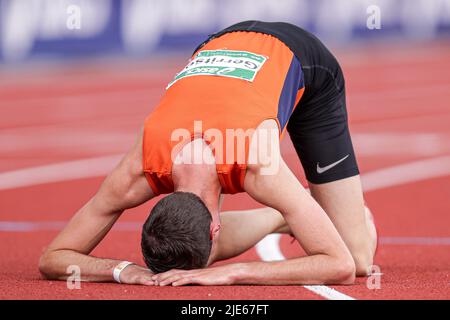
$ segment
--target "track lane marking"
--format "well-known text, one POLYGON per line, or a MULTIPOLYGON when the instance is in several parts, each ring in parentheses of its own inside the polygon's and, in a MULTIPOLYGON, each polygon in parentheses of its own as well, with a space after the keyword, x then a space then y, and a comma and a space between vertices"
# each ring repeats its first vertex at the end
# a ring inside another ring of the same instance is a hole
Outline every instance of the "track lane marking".
MULTIPOLYGON (((286 260, 280 249, 279 242, 281 238, 281 234, 270 234, 261 240, 255 247, 257 253, 262 261, 279 261, 286 260)), ((315 293, 324 298, 331 300, 353 300, 355 299, 338 291, 329 287, 322 285, 305 285, 304 288, 315 293)))
POLYGON ((364 191, 372 191, 385 188, 419 181, 443 176, 450 175, 450 155, 446 155, 427 159, 414 161, 389 167, 372 171, 361 176, 364 191))
MULTIPOLYGON (((116 155, 88 158, 83 159, 27 168, 4 172, 0 173, 0 190, 5 190, 42 184, 65 181, 84 178, 98 177, 107 175, 110 171, 120 160, 123 154, 116 155)), ((372 171, 366 174, 362 175, 362 182, 365 191, 370 191, 378 189, 442 176, 450 174, 450 155, 442 156, 414 161, 372 171)))
MULTIPOLYGON (((0 232, 25 232, 48 231, 58 231, 62 230, 69 221, 65 221, 0 221, 0 232)), ((140 231, 142 227, 142 222, 118 222, 111 228, 115 231, 140 231)))
MULTIPOLYGON (((0 220, 0 232, 25 232, 48 231, 61 231, 69 221, 65 220, 33 221, 22 221, 0 220)), ((409 236, 385 236, 379 238, 380 244, 387 245, 450 245, 450 237, 431 237, 409 236)), ((270 240, 266 240, 267 244, 256 248, 258 254, 266 257, 267 261, 280 261, 285 259, 281 252, 278 244, 282 235, 283 234, 272 234, 267 236, 270 240)), ((142 227, 142 222, 138 221, 121 222, 119 221, 111 228, 115 231, 140 231, 142 227)))
POLYGON ((104 176, 108 174, 111 170, 120 160, 123 155, 116 155, 99 157, 63 162, 40 166, 21 169, 0 173, 0 190, 5 190, 23 187, 27 187, 36 185, 66 181, 78 179, 104 176))
POLYGON ((400 236, 402 237, 390 236, 385 236, 379 238, 380 244, 387 245, 450 245, 450 237, 408 237, 400 236))

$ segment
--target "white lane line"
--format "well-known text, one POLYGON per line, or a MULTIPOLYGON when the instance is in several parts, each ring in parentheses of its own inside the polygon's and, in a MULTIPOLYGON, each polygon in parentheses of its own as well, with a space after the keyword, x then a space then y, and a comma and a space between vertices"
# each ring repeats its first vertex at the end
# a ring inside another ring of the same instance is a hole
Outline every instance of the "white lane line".
POLYGON ((114 166, 118 163, 123 155, 111 155, 113 156, 108 156, 84 159, 33 167, 0 173, 0 190, 5 190, 42 184, 86 178, 103 176, 109 173, 114 166))
MULTIPOLYGON (((23 232, 46 231, 57 231, 62 230, 69 221, 16 221, 0 220, 0 232, 23 232)), ((421 237, 389 236, 379 237, 380 244, 387 245, 445 245, 443 246, 450 245, 450 237, 421 237)), ((265 259, 264 261, 280 261, 285 259, 280 249, 279 242, 282 234, 270 234, 262 240, 256 247, 257 254, 265 259)), ((139 231, 142 227, 142 222, 138 221, 122 222, 118 221, 112 228, 116 231, 139 231)))
POLYGON ((352 134, 352 140, 358 155, 360 156, 398 156, 407 157, 411 159, 435 157, 450 153, 450 134, 442 133, 395 133, 391 132, 377 133, 367 133, 361 132, 352 134))
POLYGON ((282 234, 269 234, 258 243, 255 247, 256 251, 259 256, 264 261, 277 261, 286 260, 280 249, 279 242, 282 234))
POLYGON ((372 191, 385 188, 409 183, 443 176, 450 175, 450 156, 442 156, 423 160, 419 160, 373 171, 362 175, 362 183, 365 191, 372 191))
MULTIPOLYGON (((279 242, 282 234, 270 234, 257 243, 255 247, 257 253, 262 261, 280 261, 286 259, 282 253, 280 249, 279 242)), ((322 285, 305 285, 304 288, 317 294, 327 299, 332 300, 353 300, 355 299, 338 291, 329 287, 322 285)))
POLYGON ((22 232, 39 231, 43 231, 60 230, 64 227, 67 222, 61 221, 41 221, 37 222, 31 221, 0 221, 0 232, 22 232))
POLYGON ((450 237, 380 237, 379 242, 384 245, 450 245, 450 237))
MULTIPOLYGON (((69 221, 0 221, 0 232, 23 232, 46 231, 57 231, 62 230, 69 221)), ((136 231, 141 230, 142 226, 142 222, 118 222, 113 226, 113 230, 118 231, 136 231)))
MULTIPOLYGON (((4 190, 48 183, 65 181, 84 178, 103 176, 109 173, 114 166, 119 162, 123 154, 108 156, 89 158, 21 169, 10 171, 0 173, 0 190, 4 190)), ((362 182, 365 191, 370 191, 402 184, 448 175, 450 175, 450 156, 442 156, 433 158, 411 162, 373 171, 366 174, 362 175, 362 182)))
POLYGON ((304 285, 303 287, 325 298, 329 300, 355 300, 355 298, 354 298, 327 286, 323 285, 304 285))

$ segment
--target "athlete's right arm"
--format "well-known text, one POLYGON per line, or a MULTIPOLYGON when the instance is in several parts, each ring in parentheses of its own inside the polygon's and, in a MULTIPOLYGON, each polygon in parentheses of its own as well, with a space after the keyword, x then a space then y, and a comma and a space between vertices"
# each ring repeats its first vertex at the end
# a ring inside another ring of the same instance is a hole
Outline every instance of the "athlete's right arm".
POLYGON ((275 262, 261 262, 249 263, 241 270, 239 275, 235 280, 237 284, 349 284, 354 281, 355 273, 355 266, 350 253, 336 229, 321 207, 302 186, 281 158, 278 173, 271 175, 263 175, 258 165, 248 168, 244 185, 245 189, 256 201, 276 209, 281 213, 289 226, 291 231, 306 252, 308 256, 275 262))
MULTIPOLYGON (((81 281, 91 281, 95 282, 106 281, 113 281, 113 269, 122 261, 118 260, 97 258, 89 254, 105 236, 124 210, 141 204, 152 198, 153 194, 145 179, 142 169, 142 133, 132 148, 112 172, 104 181, 95 196, 86 203, 73 217, 68 224, 51 243, 40 258, 39 269, 47 279, 65 280, 71 275, 66 272, 69 266, 74 265, 79 267, 81 281)), ((141 284, 154 284, 150 279, 151 271, 132 264, 121 273, 121 282, 141 284)))

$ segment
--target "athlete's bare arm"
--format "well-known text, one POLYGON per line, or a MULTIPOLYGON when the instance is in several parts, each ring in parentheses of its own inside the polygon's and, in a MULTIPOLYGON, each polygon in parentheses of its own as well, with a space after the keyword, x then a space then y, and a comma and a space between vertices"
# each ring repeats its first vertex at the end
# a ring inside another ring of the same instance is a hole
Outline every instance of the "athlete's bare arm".
MULTIPOLYGON (((310 189, 314 198, 327 213, 352 254, 356 267, 356 276, 366 276, 372 264, 377 245, 377 234, 372 214, 369 208, 364 205, 359 175, 341 180, 319 185, 310 184, 310 189)), ((221 213, 222 226, 216 261, 230 258, 238 255, 251 248, 270 233, 278 233, 291 234, 291 230, 281 214, 275 209, 267 207, 257 209, 229 211, 221 213)))
MULTIPOLYGON (((66 273, 69 265, 76 265, 80 267, 82 281, 113 281, 113 269, 121 261, 117 260, 99 258, 88 255, 105 236, 122 213, 126 209, 139 205, 154 197, 146 181, 142 171, 142 132, 132 148, 108 177, 104 181, 95 196, 86 203, 74 216, 67 225, 52 242, 41 257, 39 265, 40 271, 46 278, 64 280, 71 274, 66 273)), ((133 265, 126 268, 120 275, 122 282, 127 283, 145 284, 152 285, 150 277, 152 273, 145 268, 133 265)))
MULTIPOLYGON (((359 175, 323 184, 315 184, 309 183, 309 190, 314 198, 321 206, 330 218, 352 254, 356 267, 356 276, 367 276, 372 265, 377 245, 377 233, 372 214, 369 208, 364 205, 363 194, 359 175)), ((230 234, 220 239, 223 243, 225 258, 229 258, 234 254, 239 254, 252 247, 268 233, 291 233, 289 226, 277 210, 268 207, 252 210, 223 212, 224 229, 230 234), (234 251, 227 243, 237 243, 234 251), (224 223, 234 226, 229 229, 224 223), (238 233, 239 230, 248 230, 244 233, 238 233)))
POLYGON ((285 261, 265 263, 257 263, 250 266, 237 282, 242 283, 295 284, 326 283, 345 284, 352 283, 354 279, 354 271, 355 267, 349 251, 329 218, 320 206, 302 186, 284 162, 281 160, 279 173, 274 176, 257 174, 258 168, 248 170, 245 183, 246 191, 256 200, 279 211, 283 216, 289 226, 291 231, 306 252, 308 256, 285 261))
POLYGON ((275 209, 267 207, 245 210, 225 211, 220 214, 221 223, 220 236, 218 242, 217 254, 214 262, 234 257, 239 255, 255 245, 267 235, 273 233, 289 233, 290 231, 282 215, 275 209))

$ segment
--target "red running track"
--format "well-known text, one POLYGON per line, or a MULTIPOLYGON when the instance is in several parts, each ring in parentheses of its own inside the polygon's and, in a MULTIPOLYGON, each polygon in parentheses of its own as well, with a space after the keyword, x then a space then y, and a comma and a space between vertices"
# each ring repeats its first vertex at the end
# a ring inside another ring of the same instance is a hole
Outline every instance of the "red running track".
MULTIPOLYGON (((110 284, 81 283, 81 290, 68 290, 65 282, 42 280, 37 269, 38 258, 43 249, 71 216, 95 191, 116 158, 84 168, 92 174, 77 179, 76 173, 68 178, 66 172, 74 169, 73 160, 119 155, 126 152, 145 116, 157 102, 172 75, 184 64, 183 58, 143 62, 113 61, 106 63, 27 67, 22 70, 4 70, 0 75, 0 253, 0 299, 314 299, 325 298, 301 286, 169 287, 145 287, 110 284), (29 172, 24 180, 19 180, 20 169, 36 168, 30 172, 43 172, 42 165, 62 164, 54 181, 44 183, 29 172)), ((450 196, 450 127, 450 73, 450 47, 448 43, 402 46, 354 48, 336 53, 342 63, 348 87, 348 105, 354 142, 366 188, 366 200, 373 211, 378 225, 381 241, 375 263, 381 268, 380 289, 368 289, 365 278, 359 278, 354 286, 333 286, 339 292, 356 299, 450 299, 450 196)), ((95 255, 142 262, 139 247, 139 228, 155 200, 143 206, 126 212, 119 223, 94 252, 95 255)), ((224 209, 251 208, 257 206, 247 195, 226 196, 224 209)), ((299 162, 287 137, 283 143, 283 153, 294 172, 304 181, 299 162)), ((302 254, 302 250, 287 237, 281 236, 279 247, 285 258, 302 254)), ((233 260, 240 261, 261 259, 256 250, 252 249, 233 260)))

